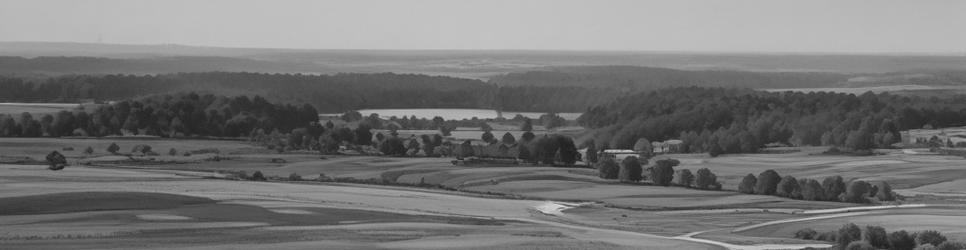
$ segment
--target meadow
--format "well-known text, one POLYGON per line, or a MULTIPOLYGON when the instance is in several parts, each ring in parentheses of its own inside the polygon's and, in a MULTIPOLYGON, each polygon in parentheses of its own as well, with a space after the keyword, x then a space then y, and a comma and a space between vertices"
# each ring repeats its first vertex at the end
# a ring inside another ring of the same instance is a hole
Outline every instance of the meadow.
POLYGON ((0 239, 15 249, 59 246, 67 238, 78 239, 77 248, 100 248, 110 244, 154 246, 170 243, 186 248, 297 248, 309 246, 346 249, 429 249, 445 245, 469 249, 563 248, 622 249, 720 249, 763 249, 776 245, 789 248, 820 246, 823 242, 790 239, 794 232, 804 227, 829 230, 847 222, 869 225, 890 217, 883 226, 907 230, 938 229, 956 239, 961 239, 961 193, 963 182, 956 180, 963 158, 949 156, 892 154, 862 157, 820 155, 821 148, 804 148, 798 153, 726 155, 714 158, 696 154, 660 155, 681 160, 680 169, 710 168, 732 190, 741 176, 769 169, 799 177, 817 178, 840 174, 848 179, 889 180, 900 194, 919 194, 907 197, 905 203, 930 203, 926 208, 869 210, 856 204, 791 200, 772 196, 747 195, 733 192, 628 184, 598 178, 596 169, 494 164, 453 165, 448 158, 407 158, 368 156, 320 156, 313 152, 273 152, 238 141, 147 139, 38 139, 6 138, 0 144, 1 155, 40 157, 50 151, 74 146, 75 150, 65 152, 74 165, 57 172, 35 165, 0 165, 0 239), (122 153, 139 144, 150 145, 163 155, 119 157, 103 151, 112 141, 120 144, 122 153), (260 171, 274 181, 264 182, 222 180, 239 171, 260 171), (168 156, 163 153, 173 147, 181 152, 217 148, 219 153, 168 156), (95 149, 93 156, 80 153, 87 145, 95 149), (341 182, 318 182, 320 174, 341 182), (293 173, 300 175, 304 181, 286 180, 293 173), (271 239, 269 245, 246 245, 271 239))

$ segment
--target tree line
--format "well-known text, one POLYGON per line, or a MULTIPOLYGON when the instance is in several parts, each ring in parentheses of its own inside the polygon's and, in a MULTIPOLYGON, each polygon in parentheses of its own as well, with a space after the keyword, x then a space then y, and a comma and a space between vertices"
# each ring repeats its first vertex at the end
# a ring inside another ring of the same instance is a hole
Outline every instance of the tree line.
POLYGON ((738 187, 739 192, 748 194, 769 195, 801 200, 816 201, 829 201, 855 203, 871 203, 873 198, 881 202, 897 200, 897 196, 888 183, 883 181, 876 185, 861 180, 857 180, 846 183, 841 176, 830 176, 825 178, 820 182, 814 179, 803 178, 799 179, 789 175, 781 176, 775 171, 770 169, 762 172, 757 176, 749 174, 744 177, 738 187))
POLYGON ((680 139, 685 143, 680 147, 683 152, 706 152, 714 156, 727 153, 753 153, 770 144, 804 146, 836 146, 855 151, 889 147, 902 139, 899 131, 927 127, 948 127, 966 124, 966 94, 947 98, 906 96, 885 93, 877 94, 869 92, 861 95, 821 92, 790 92, 772 93, 747 89, 684 87, 644 92, 619 98, 610 103, 589 108, 578 120, 579 124, 593 129, 591 135, 602 146, 613 148, 629 148, 640 138, 659 141, 670 139, 680 139))
POLYGON ((878 249, 899 250, 959 250, 966 249, 966 244, 948 240, 946 236, 939 232, 934 230, 926 230, 910 233, 904 230, 895 231, 890 233, 884 228, 880 226, 866 225, 864 229, 853 223, 846 223, 839 229, 835 231, 819 232, 810 228, 806 228, 795 232, 794 237, 800 239, 825 241, 834 243, 834 249, 853 250, 874 250, 878 249))
POLYGON ((318 111, 312 106, 271 103, 259 96, 249 98, 245 96, 230 97, 184 93, 172 95, 161 95, 97 106, 94 110, 61 111, 55 114, 32 114, 25 112, 18 115, 0 115, 0 137, 48 137, 73 136, 146 135, 166 137, 184 137, 199 136, 232 137, 249 136, 255 129, 289 131, 318 122, 318 111))
POLYGON ((270 101, 289 103, 308 103, 327 113, 335 113, 368 108, 476 108, 514 111, 555 112, 578 112, 591 105, 602 104, 616 96, 615 91, 575 87, 548 87, 500 86, 477 80, 440 76, 412 74, 378 73, 371 74, 345 73, 330 75, 278 74, 234 72, 205 72, 151 75, 71 75, 45 78, 0 76, 0 102, 72 102, 124 100, 147 95, 218 89, 220 93, 230 93, 234 95, 260 95, 270 101))

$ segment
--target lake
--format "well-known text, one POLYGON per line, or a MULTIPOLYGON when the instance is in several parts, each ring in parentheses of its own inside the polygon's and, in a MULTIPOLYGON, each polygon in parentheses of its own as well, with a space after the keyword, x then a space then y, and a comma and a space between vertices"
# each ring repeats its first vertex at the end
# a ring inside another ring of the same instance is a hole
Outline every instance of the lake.
MULTIPOLYGON (((379 115, 382 118, 387 118, 392 116, 401 117, 415 116, 418 118, 424 118, 431 119, 437 115, 447 120, 455 120, 470 119, 474 117, 481 119, 490 119, 497 118, 498 114, 497 110, 487 109, 364 109, 358 111, 365 117, 374 113, 379 115)), ((507 119, 511 119, 518 114, 529 118, 536 119, 546 113, 536 112, 515 112, 503 111, 502 116, 507 119)), ((559 116, 568 120, 575 120, 583 113, 558 113, 559 116)), ((325 115, 340 115, 338 114, 322 114, 325 115)))

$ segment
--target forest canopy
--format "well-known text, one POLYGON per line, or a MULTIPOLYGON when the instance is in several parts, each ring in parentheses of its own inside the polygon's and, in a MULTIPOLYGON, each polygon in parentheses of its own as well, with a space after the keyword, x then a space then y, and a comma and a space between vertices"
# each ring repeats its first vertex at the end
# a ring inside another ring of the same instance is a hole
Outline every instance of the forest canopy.
POLYGON ((824 145, 839 146, 854 150, 888 147, 901 139, 899 131, 920 128, 925 126, 938 127, 960 126, 966 124, 966 96, 961 95, 948 98, 901 96, 884 93, 880 94, 867 93, 860 95, 820 92, 790 92, 772 93, 747 89, 686 87, 657 90, 622 97, 610 103, 589 108, 578 120, 579 124, 595 130, 591 132, 596 142, 615 148, 630 148, 640 138, 656 141, 680 138, 684 143, 681 148, 686 152, 708 152, 712 154, 755 152, 769 143, 779 143, 791 145, 824 145))

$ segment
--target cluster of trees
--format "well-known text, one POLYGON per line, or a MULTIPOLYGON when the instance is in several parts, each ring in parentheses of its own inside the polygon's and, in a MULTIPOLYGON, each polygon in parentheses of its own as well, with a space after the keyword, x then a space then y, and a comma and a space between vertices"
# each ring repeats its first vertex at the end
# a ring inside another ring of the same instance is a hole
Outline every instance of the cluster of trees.
POLYGON ((643 166, 648 165, 647 157, 627 156, 618 164, 615 158, 611 157, 605 157, 598 162, 595 167, 598 169, 599 177, 605 179, 617 179, 623 182, 634 183, 643 181, 649 177, 649 181, 654 185, 663 186, 669 186, 673 185, 677 186, 707 190, 721 190, 721 183, 717 181, 717 176, 707 168, 698 169, 697 176, 687 169, 675 171, 674 167, 679 165, 680 161, 673 159, 663 159, 655 161, 655 165, 644 170, 643 166))
POLYGON ((814 201, 831 201, 855 203, 867 203, 871 202, 870 198, 874 198, 880 201, 893 201, 897 198, 890 185, 885 181, 876 186, 864 181, 858 180, 846 183, 841 176, 834 176, 826 177, 821 183, 817 180, 805 178, 797 179, 792 176, 780 176, 775 170, 765 170, 757 176, 749 174, 744 177, 738 187, 738 192, 749 194, 770 195, 794 199, 814 201))
POLYGON ((630 148, 638 137, 661 141, 674 138, 682 139, 681 150, 685 152, 707 152, 714 156, 725 153, 745 153, 756 152, 767 144, 774 143, 789 145, 824 145, 839 146, 851 151, 860 151, 880 147, 888 147, 902 139, 898 131, 925 127, 946 127, 966 124, 966 95, 944 98, 932 98, 867 93, 859 95, 819 92, 787 92, 775 93, 738 89, 687 87, 665 89, 626 96, 608 104, 590 108, 578 120, 579 124, 594 129, 592 134, 600 144, 615 148, 630 148))
POLYGON ((878 249, 901 250, 961 250, 966 249, 966 244, 959 242, 948 241, 946 237, 939 232, 932 230, 928 230, 912 233, 902 230, 889 233, 885 228, 878 226, 867 225, 864 229, 853 223, 849 223, 842 226, 839 230, 820 233, 810 228, 802 229, 796 232, 794 237, 799 239, 827 241, 835 243, 835 249, 852 250, 874 250, 878 249))
POLYGON ((173 95, 163 95, 99 106, 94 110, 89 112, 85 110, 63 111, 53 114, 34 115, 25 112, 19 115, 0 115, 0 137, 38 137, 79 136, 136 135, 148 135, 168 137, 197 136, 236 137, 248 135, 257 129, 269 131, 277 130, 288 131, 318 122, 318 111, 311 105, 272 104, 258 95, 251 99, 245 96, 229 97, 188 93, 173 95))

